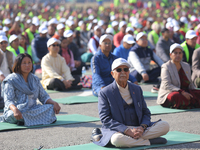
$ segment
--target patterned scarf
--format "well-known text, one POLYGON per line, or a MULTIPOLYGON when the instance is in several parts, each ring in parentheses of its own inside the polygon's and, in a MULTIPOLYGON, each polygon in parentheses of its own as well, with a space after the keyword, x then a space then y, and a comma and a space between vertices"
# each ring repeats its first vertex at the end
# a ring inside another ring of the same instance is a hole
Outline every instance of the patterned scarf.
POLYGON ((22 75, 17 73, 13 73, 9 75, 3 80, 2 85, 2 92, 1 94, 3 98, 4 93, 4 89, 5 85, 7 82, 12 85, 15 89, 17 89, 22 92, 26 94, 27 95, 33 95, 35 91, 36 91, 39 84, 39 80, 34 74, 30 73, 29 73, 28 77, 27 81, 28 79, 28 85, 25 81, 22 75))

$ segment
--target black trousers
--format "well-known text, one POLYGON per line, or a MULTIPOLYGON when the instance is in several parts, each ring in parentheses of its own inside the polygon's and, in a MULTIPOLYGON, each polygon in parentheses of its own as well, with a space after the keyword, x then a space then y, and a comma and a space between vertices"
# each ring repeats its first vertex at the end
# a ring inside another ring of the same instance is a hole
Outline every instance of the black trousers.
POLYGON ((67 89, 65 87, 64 83, 60 80, 56 78, 52 79, 51 79, 50 83, 47 87, 48 90, 64 91, 65 91, 77 89, 81 89, 81 87, 77 85, 80 81, 80 77, 77 75, 75 75, 73 76, 75 80, 73 81, 71 87, 67 89))

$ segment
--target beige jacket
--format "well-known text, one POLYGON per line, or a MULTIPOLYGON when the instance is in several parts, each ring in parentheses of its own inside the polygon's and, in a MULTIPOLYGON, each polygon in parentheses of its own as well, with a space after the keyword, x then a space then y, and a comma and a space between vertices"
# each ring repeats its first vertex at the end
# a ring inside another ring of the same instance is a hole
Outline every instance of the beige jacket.
MULTIPOLYGON (((169 61, 163 64, 161 68, 161 85, 158 94, 157 103, 159 104, 163 104, 167 98, 168 94, 174 91, 179 91, 181 86, 180 81, 179 75, 177 69, 175 65, 172 61, 173 60, 169 60, 169 61)), ((189 88, 191 89, 195 89, 195 87, 192 81, 191 80, 191 70, 189 64, 186 63, 181 61, 181 65, 187 77, 190 82, 189 88)))
POLYGON ((58 53, 57 57, 53 57, 48 53, 43 57, 41 62, 42 74, 42 78, 41 83, 43 87, 44 88, 46 89, 50 82, 50 80, 56 78, 62 80, 69 80, 73 81, 74 79, 71 73, 70 69, 66 63, 65 59, 61 56, 58 53))
POLYGON ((196 78, 199 78, 200 76, 200 48, 199 48, 195 50, 192 56, 192 72, 193 70, 192 76, 192 80, 196 86, 197 86, 195 82, 196 78))

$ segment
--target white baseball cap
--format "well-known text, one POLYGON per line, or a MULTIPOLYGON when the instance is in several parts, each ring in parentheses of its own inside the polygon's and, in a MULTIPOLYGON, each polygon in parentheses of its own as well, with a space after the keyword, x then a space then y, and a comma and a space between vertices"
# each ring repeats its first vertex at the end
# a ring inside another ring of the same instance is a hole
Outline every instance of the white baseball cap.
POLYGON ((1 35, 0 38, 0 42, 4 41, 8 42, 8 38, 5 36, 1 35))
POLYGON ((91 14, 88 18, 88 20, 93 20, 94 18, 93 14, 92 16, 91 14))
POLYGON ((52 24, 58 24, 59 23, 56 18, 52 18, 49 22, 48 20, 48 26, 50 26, 52 24))
POLYGON ((61 23, 65 23, 66 19, 64 18, 60 18, 59 22, 61 23))
POLYGON ((167 29, 173 28, 174 26, 172 22, 167 22, 165 26, 167 29))
POLYGON ((63 23, 59 23, 57 26, 57 30, 59 30, 65 28, 64 24, 63 23))
POLYGON ((142 25, 138 22, 136 22, 133 27, 140 29, 142 28, 142 25))
POLYGON ((31 22, 31 19, 29 19, 25 22, 28 24, 32 23, 31 22))
POLYGON ((197 36, 194 30, 191 30, 187 31, 187 32, 185 36, 186 39, 191 39, 195 37, 197 37, 197 36))
POLYGON ((70 17, 67 19, 72 20, 75 18, 73 16, 68 16, 70 17))
POLYGON ((98 23, 98 21, 99 20, 95 19, 91 22, 94 23, 98 23))
POLYGON ((14 34, 12 35, 11 35, 9 39, 9 43, 11 43, 18 38, 18 36, 14 34))
POLYGON ((129 69, 131 67, 129 63, 127 62, 128 61, 123 58, 118 58, 114 60, 112 64, 112 71, 118 67, 122 65, 124 65, 128 67, 129 69))
POLYGON ((78 26, 80 27, 84 22, 83 20, 82 20, 78 22, 78 26))
POLYGON ((177 43, 175 43, 171 45, 170 48, 170 54, 177 48, 181 49, 183 52, 183 47, 179 44, 177 43))
POLYGON ((107 39, 109 39, 112 43, 113 38, 114 37, 109 34, 105 34, 101 36, 99 42, 100 46, 104 40, 107 39))
POLYGON ((39 33, 45 34, 45 32, 46 34, 48 30, 46 26, 40 26, 39 29, 39 33))
POLYGON ((98 22, 98 26, 102 26, 104 23, 104 21, 103 20, 99 20, 98 22))
POLYGON ((98 30, 96 29, 101 29, 101 27, 97 25, 94 27, 94 31, 98 30))
POLYGON ((4 24, 7 25, 5 24, 10 24, 11 22, 11 20, 7 18, 4 20, 4 24))
POLYGON ((73 35, 73 31, 71 30, 66 30, 63 34, 63 36, 67 38, 72 36, 73 35))
POLYGON ((36 25, 34 26, 39 26, 40 23, 38 18, 34 18, 36 19, 32 19, 32 24, 36 25))
POLYGON ((114 32, 113 28, 107 28, 106 31, 107 34, 113 34, 114 36, 114 32))
POLYGON ((133 36, 129 34, 125 35, 123 38, 123 42, 125 42, 129 44, 131 44, 135 43, 133 36))
POLYGON ((134 32, 134 29, 130 27, 127 27, 125 32, 128 33, 130 31, 134 32))
POLYGON ((67 23, 68 26, 70 26, 74 25, 74 21, 70 20, 68 20, 67 23))
POLYGON ((20 17, 18 15, 15 19, 15 23, 16 22, 20 21, 20 17))
POLYGON ((125 25, 127 25, 126 21, 121 21, 119 24, 119 28, 121 28, 125 25))
POLYGON ((5 32, 10 30, 9 29, 7 26, 6 26, 4 26, 2 30, 5 32))
POLYGON ((6 33, 2 30, 0 30, 0 36, 6 36, 6 33))
POLYGON ((110 17, 111 22, 112 21, 116 19, 117 18, 113 15, 111 16, 110 17))
POLYGON ((186 17, 182 16, 180 19, 180 21, 186 23, 184 24, 188 24, 188 21, 186 17))
POLYGON ((178 26, 174 26, 173 31, 175 32, 179 30, 181 28, 178 26))
POLYGON ((118 25, 119 23, 117 21, 113 21, 111 24, 112 27, 114 27, 118 25))
POLYGON ((139 32, 141 33, 138 33, 136 37, 136 41, 138 41, 142 36, 146 36, 148 35, 143 32, 139 32))
POLYGON ((193 15, 190 17, 190 21, 193 21, 197 19, 197 17, 193 15))
POLYGON ((50 38, 47 42, 47 47, 49 47, 56 42, 58 42, 60 44, 61 43, 60 40, 59 40, 55 38, 50 38))

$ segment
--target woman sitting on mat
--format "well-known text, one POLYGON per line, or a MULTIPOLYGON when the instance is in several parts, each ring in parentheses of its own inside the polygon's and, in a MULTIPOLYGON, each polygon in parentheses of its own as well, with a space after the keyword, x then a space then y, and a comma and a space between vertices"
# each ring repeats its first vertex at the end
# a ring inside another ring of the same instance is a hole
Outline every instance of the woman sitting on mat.
POLYGON ((5 122, 28 126, 39 125, 50 124, 56 122, 56 118, 55 113, 58 114, 60 110, 60 107, 57 102, 53 101, 46 92, 43 88, 38 77, 35 76, 32 72, 33 67, 31 55, 27 54, 19 54, 16 58, 13 67, 13 73, 7 76, 4 80, 2 84, 2 95, 4 98, 5 105, 4 112, 3 116, 0 117, 0 122, 5 122), (37 104, 37 97, 43 105, 37 104))
POLYGON ((182 62, 183 52, 183 48, 178 44, 176 43, 170 46, 170 56, 171 60, 162 65, 161 72, 161 84, 158 95, 157 102, 159 104, 164 107, 183 109, 200 108, 200 90, 195 90, 195 86, 194 86, 192 81, 191 80, 191 70, 189 64, 182 62))

